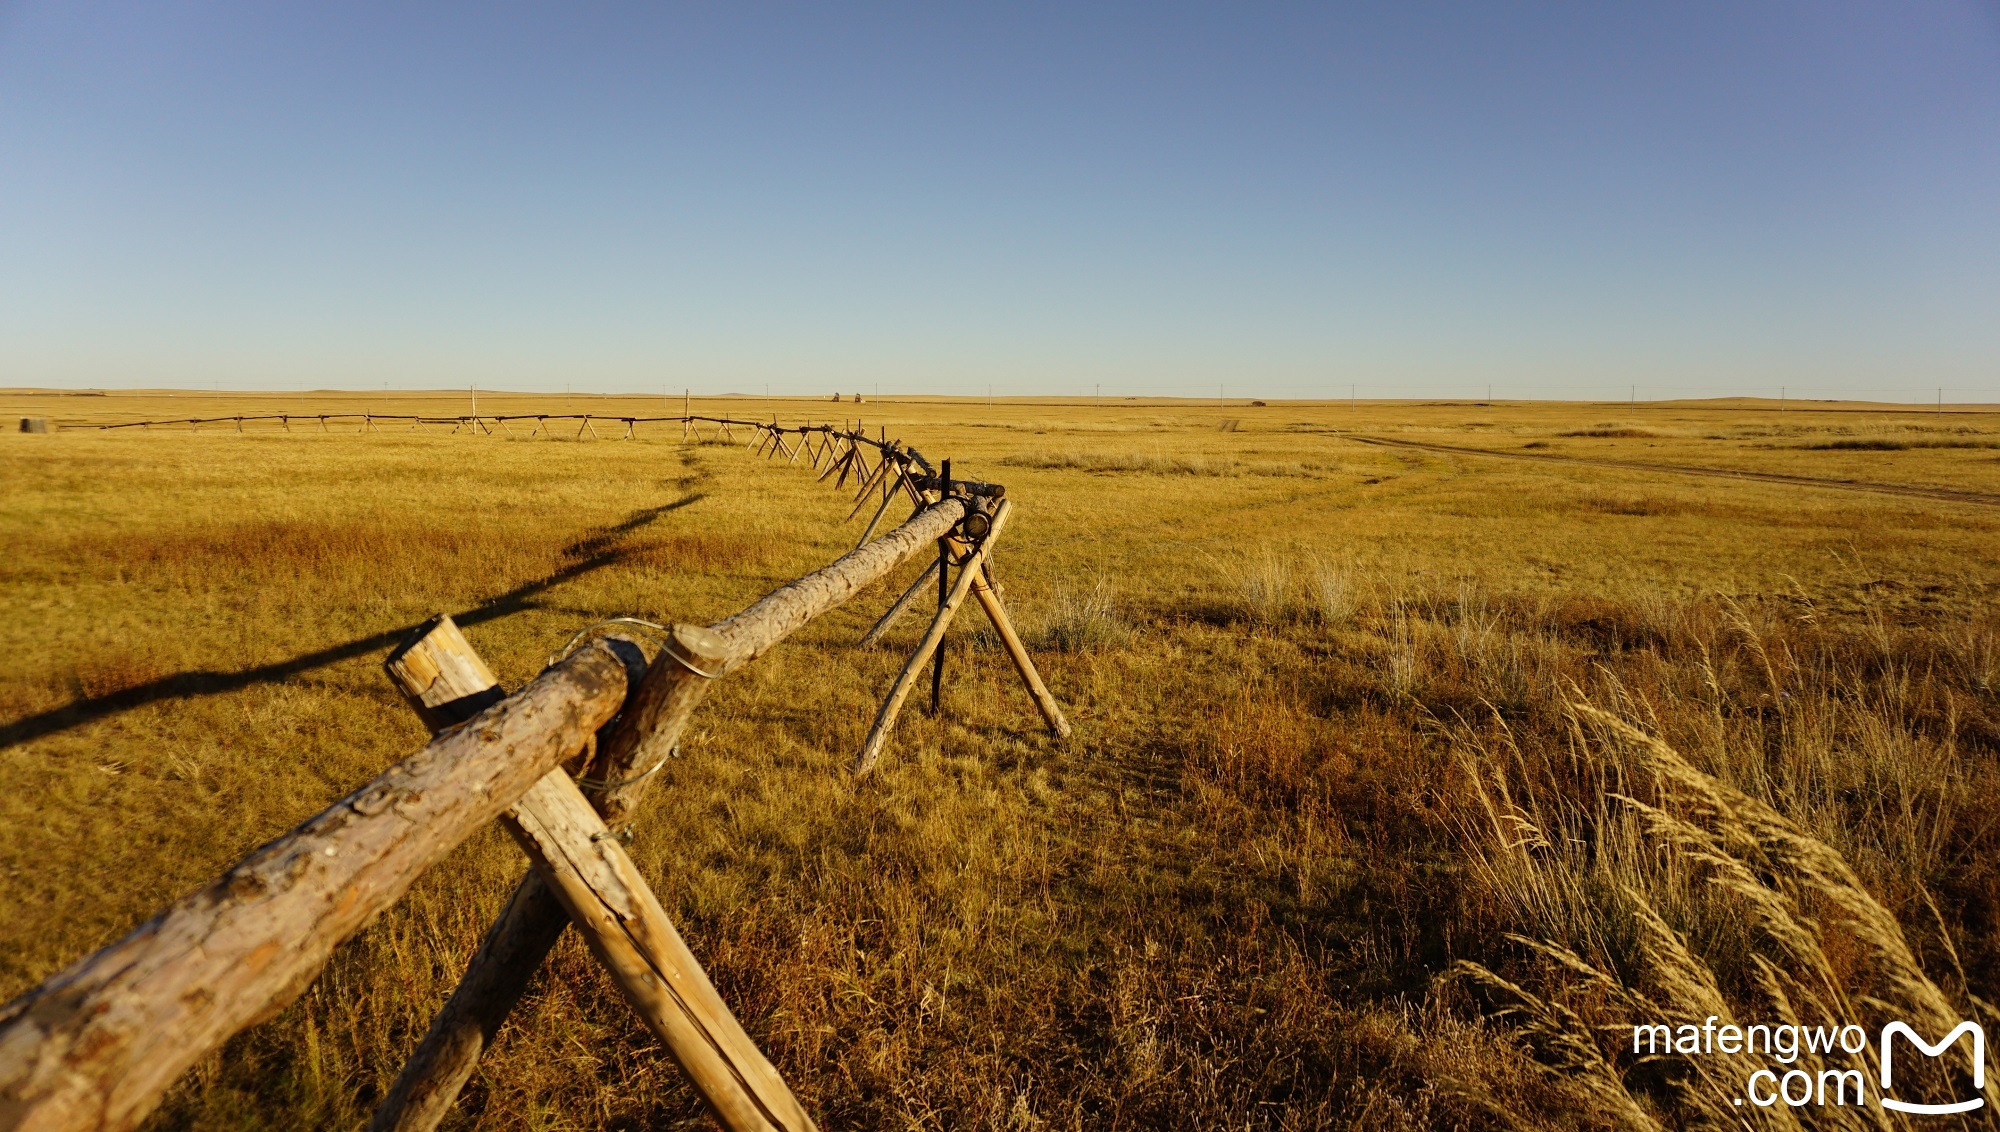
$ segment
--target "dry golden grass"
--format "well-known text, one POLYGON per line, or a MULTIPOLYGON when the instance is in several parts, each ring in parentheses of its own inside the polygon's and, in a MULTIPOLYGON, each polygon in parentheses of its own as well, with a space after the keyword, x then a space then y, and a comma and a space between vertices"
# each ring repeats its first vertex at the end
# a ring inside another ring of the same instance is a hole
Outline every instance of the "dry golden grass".
MULTIPOLYGON (((998 554, 1006 594, 1079 734, 1052 748, 987 632, 960 623, 943 717, 908 712, 877 780, 855 784, 845 770, 918 622, 869 651, 850 644, 917 566, 719 686, 639 827, 634 852, 726 995, 826 1127, 1687 1127, 1742 1115, 1698 1065, 1632 1064, 1600 1030, 1644 1009, 1756 1017, 1884 1002, 1936 1012, 2000 998, 2000 871, 1988 800, 2000 787, 1999 508, 1886 495, 1369 446, 1339 434, 1991 492, 2000 489, 2000 417, 1679 406, 1333 404, 1208 407, 1167 402, 833 405, 714 399, 696 411, 869 422, 972 475, 1005 482, 1021 510, 998 554)), ((0 994, 12 994, 104 942, 423 741, 376 666, 402 628, 446 609, 511 685, 529 678, 576 628, 610 615, 708 622, 847 549, 861 524, 809 473, 644 426, 636 443, 222 430, 0 436, 6 619, 0 673, 0 994)), ((470 842, 338 956, 299 1003, 202 1062, 154 1121, 159 1128, 353 1127, 396 1071, 522 868, 517 851, 494 834, 470 842)), ((570 939, 468 1091, 456 1127, 554 1129, 672 1127, 704 1119, 662 1052, 570 939)), ((280 411, 457 411, 448 397, 180 395, 4 396, 9 414, 104 420, 280 411)), ((658 399, 481 397, 482 411, 660 412, 658 399)))

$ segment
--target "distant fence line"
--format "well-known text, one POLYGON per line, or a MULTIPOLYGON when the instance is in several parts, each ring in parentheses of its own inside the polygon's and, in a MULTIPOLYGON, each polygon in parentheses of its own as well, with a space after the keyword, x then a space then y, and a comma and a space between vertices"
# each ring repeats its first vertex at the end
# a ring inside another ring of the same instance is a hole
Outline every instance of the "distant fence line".
POLYGON ((687 416, 650 418, 565 414, 431 418, 364 413, 228 417, 105 425, 97 429, 251 421, 405 420, 493 430, 486 422, 570 420, 681 424, 688 441, 712 424, 721 440, 749 430, 745 446, 791 465, 806 456, 822 481, 857 485, 849 522, 879 494, 882 499, 855 549, 711 626, 651 626, 665 636, 651 662, 613 618, 602 636, 572 650, 510 696, 447 616, 427 621, 384 660, 385 671, 435 735, 426 746, 119 939, 0 1008, 0 1129, 127 1130, 142 1123, 177 1077, 236 1033, 278 1012, 316 978, 335 948, 400 898, 416 878, 485 824, 498 818, 533 864, 369 1124, 370 1132, 428 1132, 440 1122, 557 939, 570 924, 730 1132, 813 1132, 813 1121, 716 992, 623 847, 631 816, 710 686, 935 543, 938 557, 861 639, 871 644, 937 576, 938 612, 893 684, 853 765, 868 774, 923 667, 930 666, 933 710, 940 710, 944 630, 968 595, 978 599, 1047 726, 1059 741, 1071 732, 1001 604, 989 554, 1014 508, 1001 486, 953 478, 949 459, 937 467, 902 442, 848 427, 687 416), (894 498, 915 504, 909 519, 873 542, 869 538, 894 498), (563 766, 580 758, 586 764, 574 779, 563 766))
MULTIPOLYGON (((238 432, 248 423, 276 422, 280 431, 290 431, 294 423, 329 431, 329 423, 359 423, 359 431, 379 430, 381 424, 407 424, 412 432, 435 426, 452 426, 453 433, 460 430, 493 432, 494 424, 512 436, 512 423, 533 421, 537 424, 530 437, 557 421, 579 421, 578 437, 586 431, 596 437, 595 423, 626 425, 628 439, 638 424, 682 423, 684 439, 689 429, 699 424, 715 424, 725 436, 737 428, 767 429, 780 426, 776 418, 770 421, 688 414, 661 416, 591 413, 467 414, 453 416, 364 412, 344 413, 300 413, 236 414, 220 416, 161 419, 95 424, 55 425, 58 429, 102 431, 186 426, 193 431, 204 425, 233 424, 238 432)), ((834 429, 832 425, 807 425, 816 430, 834 429)))

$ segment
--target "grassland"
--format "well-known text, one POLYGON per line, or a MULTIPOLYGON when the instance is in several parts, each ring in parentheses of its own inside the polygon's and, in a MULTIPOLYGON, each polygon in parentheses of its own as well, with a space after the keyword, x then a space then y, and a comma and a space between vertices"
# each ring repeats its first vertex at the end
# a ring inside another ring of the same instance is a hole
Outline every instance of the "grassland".
MULTIPOLYGON (((1677 1127, 1797 1116, 1729 1106, 1731 1083, 1673 1064, 1633 1064, 1599 1028, 1727 1010, 1756 1021, 1803 1010, 1948 1009, 1973 1017, 2000 994, 2000 872, 1991 799, 2000 787, 2000 506, 2000 415, 1696 406, 892 402, 859 406, 717 398, 696 411, 864 420, 1008 489, 1020 511, 999 552, 1000 579, 1078 736, 1051 747, 992 641, 961 620, 943 716, 907 713, 877 779, 856 784, 846 768, 918 623, 865 652, 850 645, 900 585, 900 576, 718 687, 640 825, 633 849, 696 952, 825 1128, 1677 1127), (1350 434, 1477 450, 1745 471, 1962 493, 1936 498, 1358 443, 1350 434)), ((0 587, 0 996, 10 996, 126 929, 424 740, 376 667, 402 628, 449 610, 510 685, 528 679, 577 628, 613 614, 706 623, 847 549, 861 526, 813 475, 659 430, 632 442, 219 430, 0 436, 0 587)), ((393 1076, 523 866, 497 833, 470 842, 350 945, 296 1004, 203 1062, 154 1120, 158 1128, 352 1128, 393 1076)), ((563 1129, 701 1126, 696 1100, 572 937, 468 1091, 457 1127, 563 1129)), ((446 397, 188 394, 0 397, 5 413, 90 421, 288 411, 458 412, 446 397)), ((481 397, 483 412, 661 413, 658 399, 481 397)))

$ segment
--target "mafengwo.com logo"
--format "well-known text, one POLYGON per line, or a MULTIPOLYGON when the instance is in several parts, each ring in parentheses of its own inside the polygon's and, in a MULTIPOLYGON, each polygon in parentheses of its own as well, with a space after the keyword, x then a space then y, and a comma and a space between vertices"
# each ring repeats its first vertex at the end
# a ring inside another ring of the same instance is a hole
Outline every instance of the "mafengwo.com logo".
MULTIPOLYGON (((1812 1061, 1837 1053, 1860 1055, 1869 1050, 1868 1034, 1861 1026, 1717 1025, 1719 1018, 1711 1015, 1702 1026, 1634 1025, 1632 1053, 1660 1056, 1740 1055, 1768 1057, 1780 1066, 1751 1071, 1735 1103, 1769 1107, 1782 1104, 1793 1108, 1830 1105, 1865 1107, 1869 1104, 1866 1074, 1856 1068, 1808 1070, 1792 1067, 1802 1055, 1815 1055, 1812 1061)), ((1984 1106, 1986 1048, 1983 1027, 1969 1021, 1961 1022, 1933 1044, 1905 1022, 1893 1021, 1883 1027, 1875 1044, 1877 1092, 1874 1100, 1885 1110, 1914 1114, 1950 1114, 1971 1112, 1984 1106), (1941 1058, 1955 1048, 1965 1048, 1972 1096, 1946 1101, 1917 1102, 1896 1097, 1895 1076, 1898 1037, 1905 1048, 1929 1058, 1941 1058)))

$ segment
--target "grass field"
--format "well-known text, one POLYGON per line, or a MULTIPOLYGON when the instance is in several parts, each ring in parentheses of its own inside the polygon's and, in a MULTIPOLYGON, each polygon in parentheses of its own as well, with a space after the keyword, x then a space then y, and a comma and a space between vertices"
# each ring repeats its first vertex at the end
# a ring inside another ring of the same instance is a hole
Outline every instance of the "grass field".
MULTIPOLYGON (((1841 1111, 1732 1106, 1743 1079, 1621 1054, 1616 1027, 1643 1020, 1989 1017, 1975 1000, 2000 1001, 2000 838, 1990 800, 2000 786, 2000 414, 1737 403, 1667 405, 915 401, 860 405, 697 398, 697 413, 867 422, 972 476, 1005 483, 1018 511, 996 558, 1006 595, 1077 736, 1052 747, 995 643, 967 616, 954 632, 944 715, 907 711, 877 777, 857 784, 847 767, 922 618, 867 651, 851 646, 917 564, 717 687, 638 824, 634 852, 698 956, 824 1128, 1179 1128, 1846 1127, 1841 1111), (1841 482, 1818 486, 1688 474, 1705 468, 1841 482), (1467 450, 1372 445, 1349 434, 1467 450)), ((612 615, 708 623, 849 549, 862 523, 813 474, 657 425, 634 441, 183 429, 1 436, 0 998, 28 989, 424 742, 378 668, 392 641, 432 612, 451 612, 510 686, 528 680, 577 628, 612 615)), ((467 844, 351 944, 297 1003, 202 1062, 153 1121, 158 1128, 353 1128, 392 1078, 525 866, 494 831, 467 844)), ((699 1103, 572 934, 469 1089, 454 1127, 576 1129, 702 1126, 699 1103)), ((268 412, 459 412, 463 398, 349 394, 0 395, 5 414, 87 422, 268 412)), ((493 395, 482 412, 678 413, 678 400, 493 395)))

